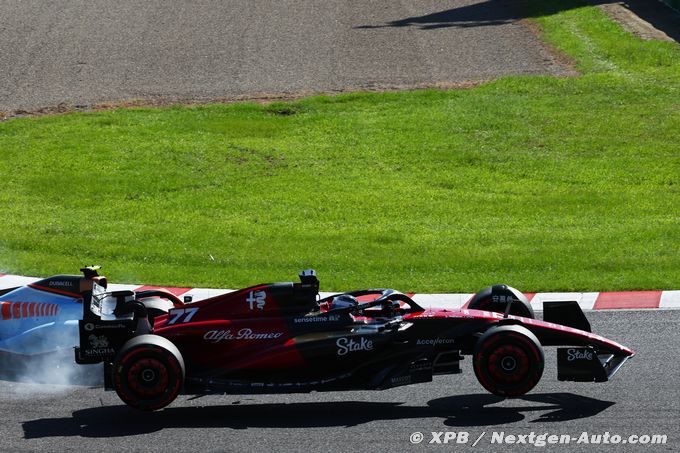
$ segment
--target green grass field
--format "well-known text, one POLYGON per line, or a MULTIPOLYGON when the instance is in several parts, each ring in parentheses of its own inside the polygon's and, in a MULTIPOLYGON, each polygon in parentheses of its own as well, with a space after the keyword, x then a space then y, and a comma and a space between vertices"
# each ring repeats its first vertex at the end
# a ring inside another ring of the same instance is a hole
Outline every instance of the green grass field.
POLYGON ((111 281, 172 285, 236 287, 267 281, 294 280, 298 269, 312 267, 318 270, 324 290, 385 286, 413 292, 470 292, 492 283, 505 282, 526 291, 662 289, 680 289, 680 46, 674 43, 641 41, 622 30, 597 9, 571 1, 532 1, 534 17, 550 43, 574 59, 581 77, 507 77, 473 89, 313 97, 290 103, 135 109, 12 120, 0 124, 0 203, 3 213, 0 234, 0 271, 33 275, 75 272, 83 264, 101 263, 111 281))

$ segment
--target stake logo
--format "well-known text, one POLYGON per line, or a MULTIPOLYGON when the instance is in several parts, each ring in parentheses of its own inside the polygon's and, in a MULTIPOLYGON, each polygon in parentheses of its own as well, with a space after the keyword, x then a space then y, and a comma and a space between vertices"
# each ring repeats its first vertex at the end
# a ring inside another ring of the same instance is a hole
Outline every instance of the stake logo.
POLYGON ((593 354, 591 351, 587 350, 569 349, 567 352, 567 361, 584 360, 592 360, 593 354))
POLYGON ((340 338, 336 341, 336 346, 338 347, 337 354, 340 356, 344 356, 350 352, 365 351, 369 351, 373 349, 373 344, 372 340, 368 340, 362 336, 358 341, 344 337, 340 338))

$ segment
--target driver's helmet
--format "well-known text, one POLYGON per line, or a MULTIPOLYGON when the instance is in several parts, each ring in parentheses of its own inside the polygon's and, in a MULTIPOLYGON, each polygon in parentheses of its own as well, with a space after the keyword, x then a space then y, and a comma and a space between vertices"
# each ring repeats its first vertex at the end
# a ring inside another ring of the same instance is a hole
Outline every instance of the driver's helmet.
POLYGON ((335 297, 332 301, 331 305, 331 309, 338 309, 343 308, 354 307, 358 305, 358 302, 356 298, 350 295, 343 294, 335 297))

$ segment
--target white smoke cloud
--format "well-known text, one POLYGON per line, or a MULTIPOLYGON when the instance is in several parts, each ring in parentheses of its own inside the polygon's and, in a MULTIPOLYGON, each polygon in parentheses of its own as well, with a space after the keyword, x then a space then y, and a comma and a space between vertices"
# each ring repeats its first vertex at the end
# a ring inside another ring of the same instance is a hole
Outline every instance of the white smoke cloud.
POLYGON ((103 386, 103 364, 87 365, 75 364, 74 349, 78 341, 77 323, 69 323, 49 330, 49 335, 39 335, 26 336, 25 341, 30 341, 34 347, 25 349, 50 352, 28 355, 12 353, 5 351, 0 351, 0 380, 31 385, 21 385, 15 389, 20 398, 29 398, 36 397, 42 394, 54 394, 68 391, 70 386, 103 386))
POLYGON ((87 365, 79 365, 74 362, 72 351, 63 351, 37 356, 1 356, 0 361, 0 379, 8 382, 0 388, 4 392, 12 393, 2 397, 6 399, 38 399, 42 396, 49 396, 66 393, 72 390, 74 386, 103 386, 103 364, 87 365))

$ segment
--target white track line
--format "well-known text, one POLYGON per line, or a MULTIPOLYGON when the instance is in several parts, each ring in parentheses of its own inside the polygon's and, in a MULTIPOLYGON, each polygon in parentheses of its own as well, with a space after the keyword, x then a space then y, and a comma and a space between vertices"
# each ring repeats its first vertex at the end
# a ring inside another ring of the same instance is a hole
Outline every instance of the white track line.
POLYGON ((22 286, 32 283, 39 280, 39 278, 18 276, 16 275, 5 275, 0 278, 0 289, 11 288, 15 287, 22 286))
POLYGON ((592 310, 599 293, 597 292, 588 292, 586 293, 537 293, 531 301, 532 308, 536 311, 542 311, 543 307, 543 302, 564 301, 575 301, 578 303, 582 310, 592 310))
POLYGON ((185 296, 192 296, 192 302, 194 302, 205 299, 228 293, 234 291, 232 290, 209 289, 205 288, 194 288, 178 297, 183 300, 185 296))
POLYGON ((472 294, 414 294, 412 298, 415 302, 424 308, 434 308, 457 309, 461 308, 472 296, 472 294))
POLYGON ((134 291, 138 288, 140 288, 140 285, 118 284, 108 284, 107 287, 107 291, 124 291, 128 290, 130 291, 134 291))
POLYGON ((663 291, 660 302, 659 309, 680 309, 680 291, 663 291))
MULTIPOLYGON (((538 312, 543 311, 543 302, 554 301, 576 301, 584 311, 592 310, 600 293, 596 292, 554 292, 552 293, 536 293, 531 302, 532 308, 538 312)), ((438 294, 413 294, 413 300, 424 308, 433 308, 456 309, 460 308, 474 295, 467 293, 442 293, 438 294)), ((192 296, 193 302, 235 291, 228 289, 192 288, 179 297, 192 296)), ((0 279, 0 290, 26 285, 41 279, 40 278, 11 275, 2 275, 0 279)), ((663 291, 660 301, 659 309, 665 310, 680 309, 680 289, 670 291, 663 291)), ((113 291, 128 290, 134 291, 143 285, 123 284, 109 284, 109 289, 113 291)), ((337 292, 321 292, 319 297, 323 298, 338 294, 337 292)))

